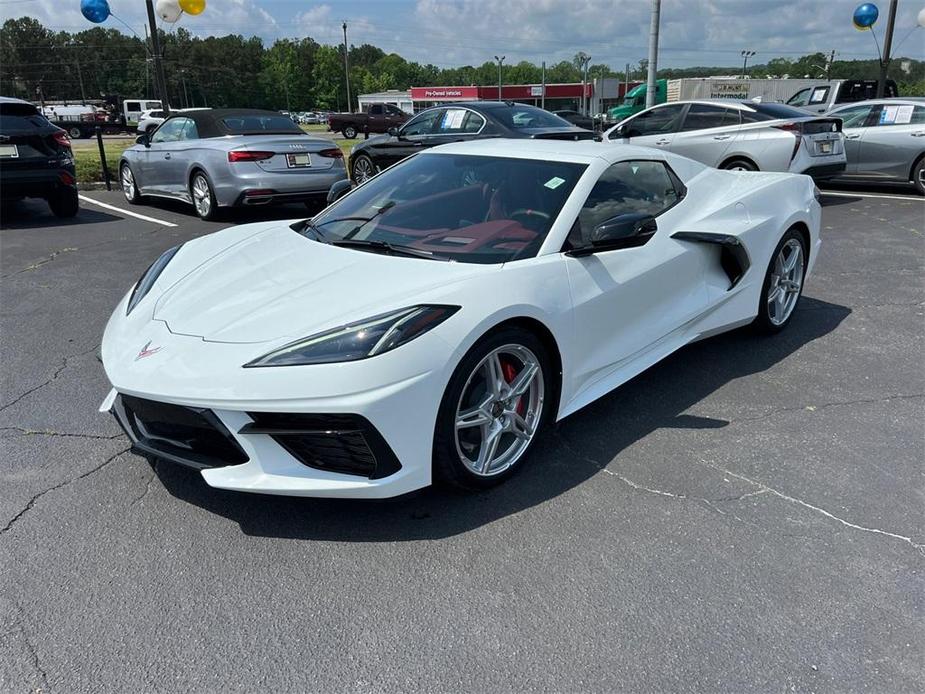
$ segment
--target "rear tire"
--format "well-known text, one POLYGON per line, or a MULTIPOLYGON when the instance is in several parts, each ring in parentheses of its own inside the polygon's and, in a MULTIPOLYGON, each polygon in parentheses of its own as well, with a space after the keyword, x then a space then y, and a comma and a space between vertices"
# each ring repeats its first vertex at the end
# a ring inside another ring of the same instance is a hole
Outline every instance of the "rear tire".
POLYGON ((83 133, 80 128, 76 127, 70 127, 68 130, 68 135, 73 139, 79 139, 84 137, 83 133))
POLYGON ((555 389, 549 355, 543 343, 531 332, 508 326, 480 340, 463 358, 450 379, 437 413, 433 449, 433 475, 436 482, 459 489, 476 490, 494 486, 506 480, 524 465, 555 405, 555 389), (520 377, 525 377, 525 390, 517 397, 507 386, 515 387, 520 377), (491 379, 491 373, 503 377, 491 379))
POLYGON ((348 126, 343 129, 342 133, 346 139, 354 139, 357 135, 357 131, 355 127, 351 126, 348 126))
POLYGON ((759 171, 758 167, 752 162, 746 159, 736 158, 737 159, 732 159, 724 163, 721 168, 725 170, 744 171, 759 171))
POLYGON ((214 221, 218 216, 218 207, 216 199, 210 183, 203 172, 198 171, 191 177, 190 186, 190 193, 196 213, 203 221, 214 221))
POLYGON ((773 334, 782 331, 791 321, 802 294, 808 258, 806 244, 802 234, 794 228, 790 228, 783 236, 773 252, 763 284, 758 307, 758 314, 753 325, 760 333, 773 334))
POLYGON ((138 204, 142 202, 142 197, 138 190, 138 185, 131 168, 128 163, 123 163, 120 168, 120 182, 124 196, 129 204, 138 204))
POLYGON ((925 196, 925 156, 923 156, 913 168, 913 183, 919 195, 925 196))
POLYGON ((51 210, 54 215, 60 218, 71 218, 77 215, 79 208, 79 201, 77 189, 67 188, 57 192, 47 200, 51 210))

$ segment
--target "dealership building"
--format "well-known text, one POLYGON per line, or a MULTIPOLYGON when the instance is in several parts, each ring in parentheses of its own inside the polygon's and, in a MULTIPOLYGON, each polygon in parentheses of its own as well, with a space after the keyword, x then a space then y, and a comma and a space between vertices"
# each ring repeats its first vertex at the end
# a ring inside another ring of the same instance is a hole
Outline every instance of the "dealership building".
MULTIPOLYGON (((595 79, 587 84, 575 83, 512 85, 503 85, 501 89, 501 99, 545 107, 549 110, 581 110, 582 92, 589 101, 589 113, 594 114, 601 113, 620 102, 627 89, 632 89, 638 82, 625 83, 617 79, 595 79)), ((466 101, 498 100, 498 86, 440 86, 436 87, 413 87, 407 91, 395 90, 359 95, 358 99, 361 110, 372 104, 392 104, 409 113, 415 113, 425 108, 446 103, 466 101)))

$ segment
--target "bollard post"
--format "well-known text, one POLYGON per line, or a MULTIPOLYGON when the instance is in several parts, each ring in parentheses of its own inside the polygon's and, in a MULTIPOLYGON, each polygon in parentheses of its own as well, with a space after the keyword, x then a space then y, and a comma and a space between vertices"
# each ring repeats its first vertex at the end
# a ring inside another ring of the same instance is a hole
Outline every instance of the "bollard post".
POLYGON ((98 124, 95 128, 96 138, 98 143, 99 153, 104 180, 108 192, 112 190, 110 173, 108 168, 102 136, 102 129, 98 124))

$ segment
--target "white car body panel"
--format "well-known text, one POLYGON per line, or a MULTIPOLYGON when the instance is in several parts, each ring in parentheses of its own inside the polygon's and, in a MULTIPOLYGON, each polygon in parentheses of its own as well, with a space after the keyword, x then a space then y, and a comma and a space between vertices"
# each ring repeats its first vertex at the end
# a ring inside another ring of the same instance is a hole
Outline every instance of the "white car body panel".
POLYGON ((238 226, 187 242, 166 267, 147 296, 126 316, 129 292, 117 306, 105 330, 101 357, 113 390, 100 409, 111 410, 116 393, 213 410, 251 459, 247 463, 202 470, 203 479, 216 488, 290 495, 371 498, 393 496, 429 485, 436 413, 449 380, 462 357, 482 336, 507 319, 536 321, 553 337, 561 357, 562 383, 556 418, 561 419, 615 388, 685 344, 752 321, 756 314, 763 280, 772 252, 784 232, 797 223, 809 233, 809 274, 819 251, 820 208, 809 177, 786 174, 717 171, 687 159, 651 149, 584 142, 485 140, 437 147, 427 153, 474 154, 580 162, 588 165, 535 257, 497 265, 456 263, 374 254, 317 243, 291 230, 287 221, 238 226), (687 197, 658 217, 659 232, 644 246, 578 257, 561 253, 562 246, 591 188, 608 165, 627 159, 665 159, 687 187, 687 197), (401 471, 382 479, 370 479, 305 467, 266 434, 237 433, 251 419, 246 412, 350 413, 364 416, 380 432, 401 463, 401 471), (350 363, 242 369, 244 364, 296 339, 417 303, 461 306, 449 320, 395 350, 350 363), (676 231, 720 233, 738 236, 751 258, 751 267, 733 289, 718 263, 718 246, 669 238, 676 231))

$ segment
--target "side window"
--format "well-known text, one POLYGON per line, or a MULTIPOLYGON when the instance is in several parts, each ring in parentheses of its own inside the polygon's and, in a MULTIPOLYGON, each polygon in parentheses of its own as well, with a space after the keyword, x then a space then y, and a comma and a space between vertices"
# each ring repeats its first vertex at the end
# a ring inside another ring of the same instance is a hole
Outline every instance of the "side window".
POLYGON ((843 109, 833 114, 834 116, 842 119, 844 128, 855 128, 864 126, 873 108, 871 105, 862 105, 843 109))
POLYGON ((789 105, 798 107, 805 106, 808 102, 811 90, 807 88, 798 92, 785 102, 789 105))
POLYGON ((879 116, 873 124, 875 126, 885 126, 900 125, 919 124, 923 122, 923 116, 925 116, 925 107, 908 104, 883 104, 881 108, 879 116))
POLYGON ((448 108, 444 112, 438 123, 437 134, 447 134, 470 133, 477 132, 481 127, 484 122, 481 116, 466 109, 454 108, 448 108))
POLYGON ((824 87, 819 87, 812 89, 808 102, 811 105, 823 104, 827 102, 829 94, 830 88, 826 86, 824 87))
POLYGON ((681 128, 682 132, 728 126, 739 124, 739 117, 736 111, 719 106, 703 104, 692 104, 685 117, 681 128))
POLYGON ((185 140, 194 140, 199 138, 198 129, 195 123, 192 119, 186 119, 186 124, 180 139, 185 140))
POLYGON ((663 161, 621 161, 611 165, 598 179, 584 204, 568 240, 572 247, 581 247, 590 243, 591 234, 596 226, 609 219, 628 213, 641 213, 657 216, 678 202, 683 194, 663 161))
POLYGON ((408 122, 402 129, 401 134, 405 137, 430 134, 434 128, 435 123, 437 119, 444 111, 443 109, 433 109, 420 114, 408 122))
POLYGON ((404 114, 398 107, 391 105, 386 105, 385 107, 387 115, 399 116, 404 114))
POLYGON ((669 105, 641 113, 627 123, 625 136, 630 138, 650 135, 665 134, 675 132, 679 126, 683 105, 669 105))
POLYGON ((188 119, 182 118, 174 118, 166 121, 158 128, 151 139, 151 143, 174 142, 180 140, 188 119))
POLYGON ((369 116, 378 115, 382 115, 383 111, 383 106, 378 104, 374 104, 369 107, 367 112, 369 116))

